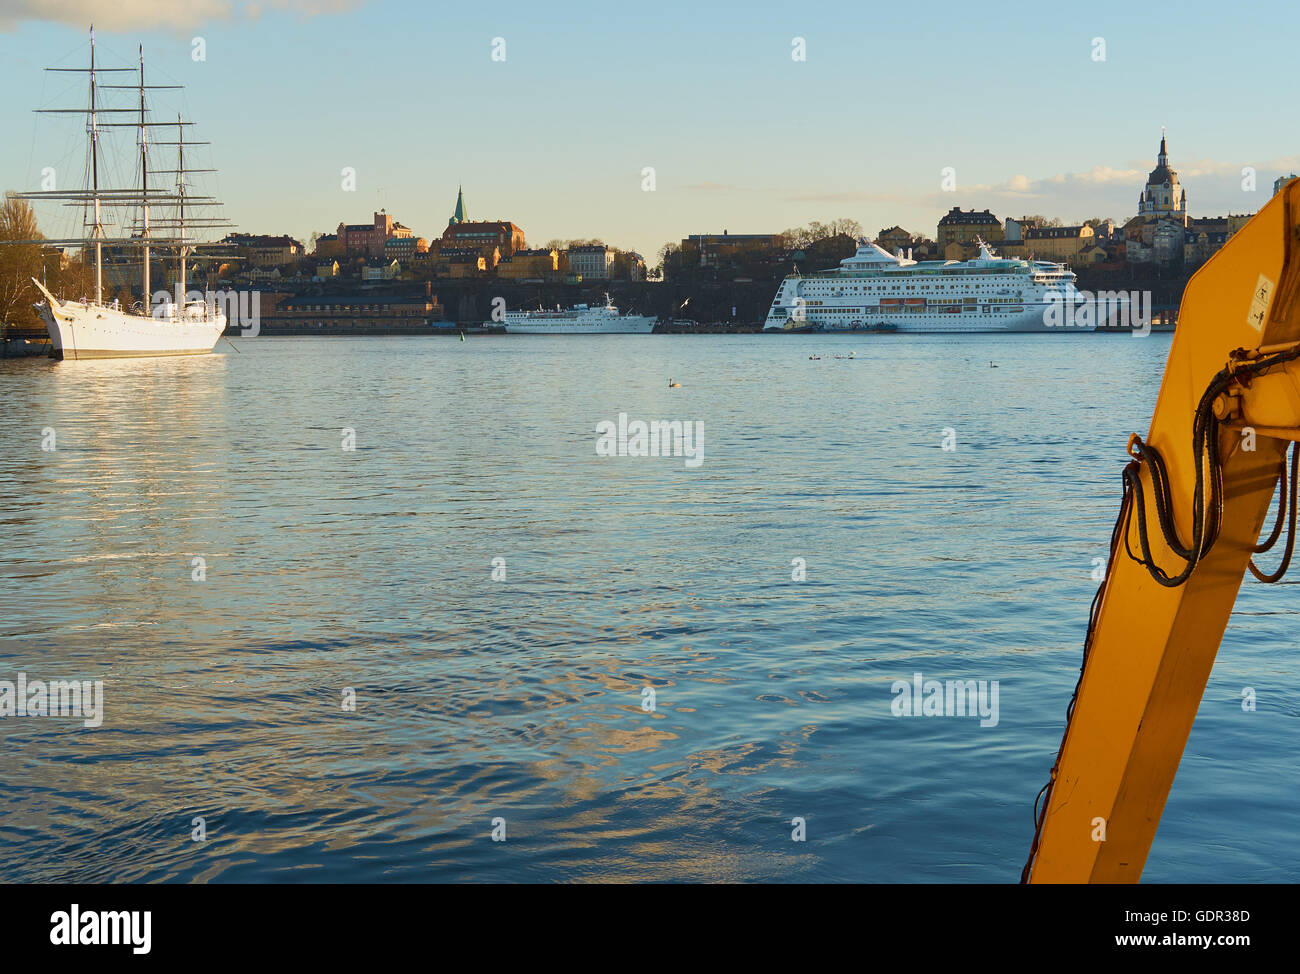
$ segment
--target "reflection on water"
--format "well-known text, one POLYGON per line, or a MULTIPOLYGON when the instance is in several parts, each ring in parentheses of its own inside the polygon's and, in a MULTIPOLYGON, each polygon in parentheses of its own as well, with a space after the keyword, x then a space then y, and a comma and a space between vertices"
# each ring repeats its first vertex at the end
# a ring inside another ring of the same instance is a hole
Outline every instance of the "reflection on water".
MULTIPOLYGON (((69 363, 0 362, 0 595, 0 679, 104 679, 107 715, 97 731, 65 717, 0 720, 0 847, 12 877, 35 880, 556 880, 579 879, 1014 881, 1031 838, 1031 806, 1057 748, 1092 590, 1091 565, 1110 536, 1127 433, 1146 426, 1169 338, 629 337, 553 340, 253 339, 208 358, 69 363), (890 685, 913 675, 1000 681, 1000 722, 892 717, 890 685), (595 456, 596 424, 619 416, 703 422, 706 461, 595 456), (806 819, 807 842, 791 842, 793 818, 806 819), (495 817, 507 820, 505 844, 489 839, 495 817), (939 449, 944 428, 956 430, 957 452, 939 449), (191 841, 194 816, 206 819, 206 841, 191 841), (791 581, 794 558, 807 561, 806 581, 791 581), (343 689, 355 689, 355 713, 342 709, 343 689)), ((1297 874, 1294 741, 1299 715, 1295 588, 1245 586, 1146 869, 1146 880, 1285 880, 1297 874), (1243 686, 1258 690, 1258 712, 1240 710, 1243 686)))

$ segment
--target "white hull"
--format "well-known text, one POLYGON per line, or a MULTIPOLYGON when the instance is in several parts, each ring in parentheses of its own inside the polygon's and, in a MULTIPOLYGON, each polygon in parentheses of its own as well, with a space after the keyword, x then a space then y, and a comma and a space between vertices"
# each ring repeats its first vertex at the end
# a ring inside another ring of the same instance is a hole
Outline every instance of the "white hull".
MULTIPOLYGON (((1095 325, 1063 327, 1047 325, 1048 307, 1045 305, 1014 313, 994 312, 876 314, 844 326, 837 323, 816 327, 815 330, 826 332, 857 331, 879 331, 897 334, 979 334, 1002 333, 1065 333, 1095 331, 1095 325)), ((811 321, 779 323, 769 321, 765 326, 764 331, 807 331, 811 321)))
POLYGON ((110 306, 59 302, 47 293, 47 301, 38 307, 51 340, 53 355, 66 360, 210 354, 226 327, 226 317, 221 313, 208 314, 193 305, 184 312, 158 317, 129 313, 110 306))
POLYGON ((651 334, 657 319, 651 316, 622 315, 606 294, 604 306, 577 305, 567 310, 542 310, 505 313, 503 323, 507 334, 555 335, 638 334, 651 334))
POLYGON ((559 335, 624 334, 647 334, 652 332, 656 319, 649 317, 628 315, 611 320, 590 323, 572 322, 542 322, 530 323, 525 321, 513 322, 508 319, 505 323, 505 329, 508 334, 559 335))

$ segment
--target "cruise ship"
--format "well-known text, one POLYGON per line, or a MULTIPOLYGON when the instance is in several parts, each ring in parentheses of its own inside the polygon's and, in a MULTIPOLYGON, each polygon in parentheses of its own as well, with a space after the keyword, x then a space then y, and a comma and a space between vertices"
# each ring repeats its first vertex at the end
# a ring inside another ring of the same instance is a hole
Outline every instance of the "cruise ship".
MULTIPOLYGON (((505 331, 509 334, 581 335, 592 334, 649 334, 656 323, 656 318, 648 316, 622 315, 606 294, 605 305, 597 307, 579 303, 569 310, 545 310, 514 312, 506 312, 504 316, 505 331)), ((487 322, 487 326, 501 323, 487 322)))
MULTIPOLYGON (((837 268, 806 275, 792 274, 784 279, 768 312, 763 331, 842 331, 865 330, 905 333, 955 333, 1092 331, 1097 325, 1095 309, 1085 316, 1077 313, 1083 294, 1075 290, 1075 274, 1062 263, 999 257, 981 240, 977 257, 964 261, 915 261, 899 252, 893 255, 871 242, 861 241, 856 253, 837 268)), ((1104 318, 1118 312, 1113 306, 1104 318)))

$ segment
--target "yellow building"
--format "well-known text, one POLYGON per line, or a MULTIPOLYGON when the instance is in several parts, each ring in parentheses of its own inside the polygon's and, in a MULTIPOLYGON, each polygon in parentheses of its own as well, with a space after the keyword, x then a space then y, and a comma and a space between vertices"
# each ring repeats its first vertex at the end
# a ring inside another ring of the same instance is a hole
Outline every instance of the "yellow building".
POLYGON ((1087 225, 1059 227, 1027 227, 1024 232, 1025 247, 1035 258, 1066 263, 1075 263, 1086 248, 1095 246, 1095 234, 1093 228, 1087 225))
POLYGON ((559 270, 559 252, 554 249, 539 249, 535 250, 520 250, 507 257, 502 258, 496 265, 497 277, 513 280, 532 279, 546 279, 559 270))
POLYGON ((435 272, 437 276, 449 278, 461 278, 474 277, 488 270, 487 258, 467 248, 445 248, 435 264, 435 272))
POLYGON ((889 228, 881 230, 875 242, 880 247, 892 255, 901 249, 904 253, 913 246, 914 236, 908 231, 896 225, 889 228))
POLYGON ((1245 225, 1254 215, 1253 213, 1241 214, 1230 214, 1226 217, 1228 225, 1227 228, 1229 235, 1234 234, 1242 229, 1245 225))
POLYGON ((987 242, 1001 241, 1004 237, 1004 228, 998 218, 989 211, 963 211, 958 207, 954 207, 939 220, 936 239, 940 253, 946 253, 946 249, 950 243, 967 243, 979 238, 987 242))

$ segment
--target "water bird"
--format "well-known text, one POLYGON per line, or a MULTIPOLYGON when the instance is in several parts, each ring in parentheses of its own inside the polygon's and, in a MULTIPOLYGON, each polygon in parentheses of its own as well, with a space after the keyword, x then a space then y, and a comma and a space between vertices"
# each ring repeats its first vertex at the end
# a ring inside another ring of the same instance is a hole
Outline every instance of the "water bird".
POLYGON ((677 382, 670 378, 668 381, 669 388, 680 388, 681 384, 677 382))

